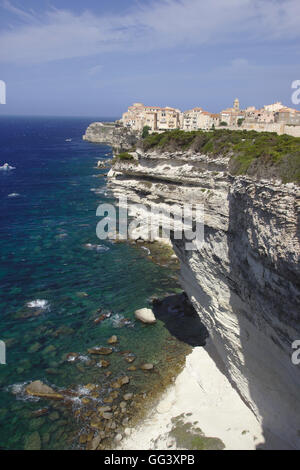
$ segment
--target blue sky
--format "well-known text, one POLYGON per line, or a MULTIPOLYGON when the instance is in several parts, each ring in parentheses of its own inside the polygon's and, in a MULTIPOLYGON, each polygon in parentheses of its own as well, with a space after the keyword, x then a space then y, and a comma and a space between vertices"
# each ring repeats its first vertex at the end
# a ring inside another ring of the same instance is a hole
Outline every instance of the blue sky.
POLYGON ((96 116, 119 116, 132 102, 141 101, 146 104, 175 106, 183 110, 197 105, 215 113, 231 104, 235 96, 239 97, 242 108, 253 104, 258 106, 279 100, 291 107, 291 83, 300 78, 300 0, 71 0, 0 0, 0 79, 7 83, 7 105, 0 105, 0 114, 26 114, 96 116))

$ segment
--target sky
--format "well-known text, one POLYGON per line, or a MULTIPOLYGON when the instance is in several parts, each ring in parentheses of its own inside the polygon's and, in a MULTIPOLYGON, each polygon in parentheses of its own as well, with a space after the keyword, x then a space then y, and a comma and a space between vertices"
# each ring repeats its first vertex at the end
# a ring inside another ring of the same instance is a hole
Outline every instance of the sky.
POLYGON ((300 79, 300 0, 25 0, 0 0, 0 80, 5 81, 7 89, 6 105, 0 104, 0 114, 31 115, 120 116, 132 102, 142 102, 147 105, 172 106, 184 110, 197 106, 216 113, 230 105, 237 96, 242 108, 251 105, 258 107, 276 101, 300 109, 291 102, 292 82, 300 79))

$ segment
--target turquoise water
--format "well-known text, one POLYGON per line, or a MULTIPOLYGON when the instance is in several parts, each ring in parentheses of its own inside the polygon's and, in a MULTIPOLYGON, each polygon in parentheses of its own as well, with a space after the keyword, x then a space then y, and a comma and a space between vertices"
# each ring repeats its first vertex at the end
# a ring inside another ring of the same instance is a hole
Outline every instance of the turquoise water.
MULTIPOLYGON (((178 291, 178 284, 171 269, 157 266, 146 259, 145 255, 132 246, 97 240, 96 232, 98 203, 112 201, 105 188, 105 178, 97 176, 105 172, 95 169, 97 160, 111 157, 111 147, 82 142, 82 136, 91 119, 37 118, 8 118, 0 117, 0 166, 7 162, 16 169, 8 172, 0 171, 0 235, 1 239, 0 258, 0 339, 7 344, 7 365, 0 365, 0 447, 8 449, 22 449, 28 447, 28 439, 36 439, 40 448, 57 449, 78 447, 78 438, 85 425, 81 419, 82 396, 90 396, 86 389, 83 394, 79 388, 89 383, 101 384, 99 395, 91 398, 93 406, 98 406, 110 390, 108 381, 127 371, 128 364, 119 352, 126 350, 136 353, 137 361, 153 362, 157 371, 163 370, 165 344, 170 335, 159 321, 155 326, 146 327, 134 321, 134 309, 151 305, 150 297, 178 291), (24 394, 24 384, 39 379, 57 389, 72 390, 75 399, 66 405, 28 398, 24 394), (115 352, 109 356, 111 377, 107 378, 104 370, 87 352, 88 348, 104 345, 113 333, 120 339, 115 352), (72 363, 65 358, 69 352, 77 352, 81 357, 72 363), (98 324, 93 321, 103 312, 111 316, 98 324), (46 407, 45 416, 37 418, 33 412, 46 407)), ((159 373, 145 376, 143 371, 135 371, 126 390, 137 392, 151 386, 151 380, 160 381, 159 373)))

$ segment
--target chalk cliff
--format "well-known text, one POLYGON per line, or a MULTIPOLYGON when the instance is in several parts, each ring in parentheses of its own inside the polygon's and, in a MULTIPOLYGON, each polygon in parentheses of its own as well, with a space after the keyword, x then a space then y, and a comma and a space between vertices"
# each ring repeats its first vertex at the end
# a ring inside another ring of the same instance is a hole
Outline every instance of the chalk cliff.
POLYGON ((136 131, 133 131, 121 125, 116 122, 95 122, 90 124, 83 136, 83 140, 84 140, 96 143, 101 143, 106 144, 112 146, 115 152, 121 152, 130 149, 137 143, 140 133, 136 131))
MULTIPOLYGON (((267 447, 284 448, 300 448, 300 367, 291 362, 293 340, 300 339, 300 267, 299 263, 300 247, 299 238, 300 194, 299 187, 293 183, 283 184, 278 180, 269 181, 242 176, 232 176, 228 171, 228 157, 215 157, 187 152, 162 153, 155 150, 149 153, 138 149, 133 160, 116 162, 108 175, 108 184, 116 196, 126 196, 131 203, 140 203, 146 207, 135 210, 136 217, 143 221, 149 216, 151 208, 166 208, 176 204, 175 213, 184 203, 204 204, 204 241, 196 251, 186 250, 185 240, 175 239, 172 229, 170 238, 181 265, 181 283, 211 335, 207 348, 243 399, 253 411, 262 425, 267 447)), ((172 220, 166 216, 163 222, 173 228, 172 220)), ((146 238, 145 228, 141 228, 141 237, 146 238)))

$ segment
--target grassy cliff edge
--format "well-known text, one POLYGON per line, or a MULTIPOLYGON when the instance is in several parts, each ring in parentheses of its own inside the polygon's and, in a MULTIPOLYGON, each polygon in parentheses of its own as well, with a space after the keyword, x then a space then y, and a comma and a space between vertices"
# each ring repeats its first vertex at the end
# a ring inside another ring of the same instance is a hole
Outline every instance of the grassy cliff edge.
POLYGON ((187 132, 179 130, 169 131, 159 134, 155 132, 139 142, 138 146, 145 151, 154 150, 164 152, 190 151, 215 156, 221 155, 230 157, 229 170, 232 175, 246 175, 269 179, 270 178, 280 179, 284 183, 292 182, 300 184, 300 138, 293 137, 285 134, 279 136, 275 133, 238 130, 231 130, 223 130, 199 131, 193 131, 187 132))

